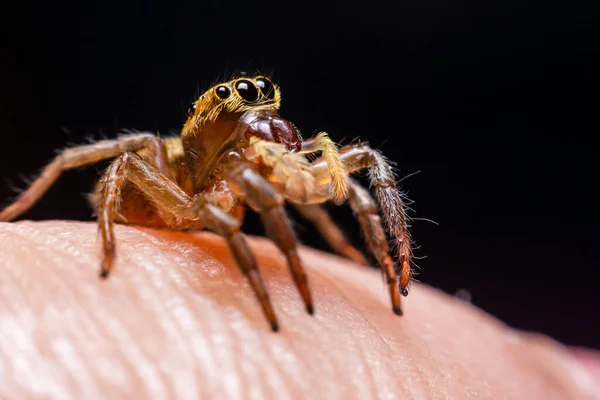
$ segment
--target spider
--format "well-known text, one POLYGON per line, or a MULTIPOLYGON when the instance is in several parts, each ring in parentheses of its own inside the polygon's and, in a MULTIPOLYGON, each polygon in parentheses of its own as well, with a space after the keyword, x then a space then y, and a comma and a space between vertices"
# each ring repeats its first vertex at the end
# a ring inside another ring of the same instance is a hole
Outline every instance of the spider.
POLYGON ((115 223, 135 224, 179 230, 210 230, 224 237, 239 267, 246 276, 273 331, 277 331, 279 325, 254 257, 240 228, 246 205, 260 215, 267 235, 285 256, 293 278, 309 314, 313 314, 313 302, 302 262, 298 254, 296 237, 285 212, 285 202, 291 203, 302 215, 312 222, 335 251, 364 265, 366 260, 347 240, 321 205, 329 201, 339 204, 348 201, 362 228, 369 249, 385 275, 394 314, 402 315, 400 295, 407 296, 411 275, 411 244, 402 197, 396 186, 393 169, 384 156, 363 142, 339 148, 324 131, 305 141, 295 125, 280 116, 281 88, 265 76, 238 78, 212 86, 190 106, 180 137, 161 138, 151 133, 127 133, 117 138, 65 149, 46 166, 39 177, 11 204, 0 212, 0 221, 10 221, 27 211, 59 177, 64 171, 109 159, 114 159, 95 187, 90 199, 96 211, 103 248, 100 276, 106 278, 114 265, 116 244, 113 229, 115 223), (350 174, 368 169, 369 180, 377 201, 350 174), (393 242, 394 260, 390 255, 384 225, 393 242), (320 152, 320 157, 310 161, 308 155, 320 152))

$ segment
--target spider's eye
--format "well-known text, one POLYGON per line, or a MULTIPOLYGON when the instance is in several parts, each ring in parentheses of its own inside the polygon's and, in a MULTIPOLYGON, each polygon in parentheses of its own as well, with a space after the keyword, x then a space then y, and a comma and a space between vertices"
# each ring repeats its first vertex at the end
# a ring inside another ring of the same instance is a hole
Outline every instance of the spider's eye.
POLYGON ((187 111, 188 118, 194 115, 196 108, 196 103, 192 103, 189 107, 187 111))
POLYGON ((240 97, 244 100, 250 102, 255 102, 258 98, 258 91, 256 87, 252 82, 248 80, 243 79, 236 82, 235 88, 240 97))
POLYGON ((228 98, 230 96, 231 92, 229 88, 225 86, 220 86, 216 88, 216 93, 219 98, 224 99, 228 98))
POLYGON ((269 99, 274 99, 275 93, 274 87, 271 81, 267 78, 263 77, 260 77, 256 79, 256 84, 264 96, 269 99))

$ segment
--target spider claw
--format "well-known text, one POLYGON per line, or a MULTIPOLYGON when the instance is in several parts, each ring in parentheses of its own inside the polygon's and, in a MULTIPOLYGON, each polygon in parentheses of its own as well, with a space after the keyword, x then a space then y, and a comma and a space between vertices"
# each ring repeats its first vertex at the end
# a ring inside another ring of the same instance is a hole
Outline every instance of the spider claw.
POLYGON ((305 305, 305 308, 308 314, 313 315, 314 313, 314 308, 311 294, 308 288, 308 285, 304 284, 306 285, 300 285, 299 287, 301 295, 305 305))
POLYGON ((109 254, 105 255, 104 259, 102 260, 101 269, 99 275, 100 279, 104 279, 108 278, 111 269, 113 256, 110 252, 109 254))
POLYGON ((401 294, 405 297, 408 296, 408 291, 406 287, 401 286, 399 289, 401 294))
POLYGON ((280 328, 279 327, 279 323, 278 325, 277 321, 271 321, 271 323, 270 325, 273 332, 278 332, 280 328))
POLYGON ((312 304, 308 304, 307 306, 306 304, 306 310, 310 315, 314 315, 314 308, 312 304))
POLYGON ((393 310, 394 314, 398 315, 399 316, 403 316, 403 312, 401 308, 399 307, 393 307, 393 310))

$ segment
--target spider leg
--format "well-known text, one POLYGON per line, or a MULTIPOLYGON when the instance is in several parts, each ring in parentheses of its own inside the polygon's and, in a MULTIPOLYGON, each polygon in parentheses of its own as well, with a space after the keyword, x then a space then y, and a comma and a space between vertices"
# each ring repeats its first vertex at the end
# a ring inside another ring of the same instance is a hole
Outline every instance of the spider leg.
MULTIPOLYGON (((321 151, 328 154, 323 156, 327 163, 328 168, 332 164, 341 165, 335 144, 323 133, 314 138, 302 143, 303 149, 299 152, 291 152, 282 144, 252 138, 250 146, 244 150, 244 157, 260 167, 264 165, 271 168, 266 177, 270 184, 287 199, 291 201, 300 213, 314 224, 329 244, 339 253, 360 263, 366 263, 364 256, 350 245, 344 235, 334 223, 324 209, 317 205, 309 204, 311 199, 315 198, 315 188, 324 188, 320 203, 330 200, 333 194, 336 177, 336 173, 327 173, 326 185, 320 185, 312 174, 311 167, 304 154, 312 152, 321 151)), ((335 169, 335 171, 343 171, 342 181, 346 184, 347 176, 344 166, 335 169)), ((343 196, 347 196, 347 191, 343 196)))
POLYGON ((329 137, 326 132, 321 132, 315 137, 302 142, 302 149, 299 153, 304 154, 321 151, 327 164, 332 181, 331 190, 331 197, 336 204, 342 204, 346 199, 348 195, 348 172, 345 166, 340 160, 337 145, 329 137))
MULTIPOLYGON (((370 252, 374 255, 385 276, 391 299, 393 312, 402 316, 401 303, 399 293, 404 294, 405 289, 399 287, 398 277, 394 263, 389 254, 387 239, 378 212, 378 208, 374 200, 368 191, 361 187, 358 183, 351 179, 349 189, 349 202, 351 207, 358 219, 365 236, 370 252)), ((315 219, 315 223, 326 239, 331 234, 335 238, 337 233, 342 234, 329 217, 316 203, 322 203, 329 200, 327 196, 329 183, 320 182, 315 188, 315 193, 307 199, 309 204, 295 205, 315 219), (336 231, 331 231, 332 226, 336 231)), ((344 242, 340 243, 328 239, 330 245, 334 243, 338 246, 343 246, 344 242)), ((291 201, 300 201, 292 198, 291 201)), ((336 247, 336 251, 341 252, 336 247)))
POLYGON ((244 151, 244 155, 247 159, 256 163, 263 164, 274 169, 273 173, 279 182, 292 184, 298 180, 297 173, 302 173, 303 169, 308 176, 308 161, 304 155, 317 152, 322 152, 322 156, 327 165, 331 182, 329 197, 337 204, 341 204, 346 200, 348 192, 348 172, 339 158, 337 145, 331 140, 325 132, 321 132, 314 138, 302 142, 302 149, 298 152, 290 152, 283 144, 262 140, 252 136, 251 145, 244 151))
MULTIPOLYGON (((310 165, 305 155, 295 152, 289 152, 283 144, 251 138, 251 145, 244 150, 243 154, 246 159, 259 167, 265 166, 270 168, 267 178, 270 184, 274 186, 279 193, 284 193, 291 198, 300 199, 297 203, 302 203, 311 196, 316 183, 316 181, 310 170, 310 165)), ((332 179, 328 174, 328 182, 332 179)))
POLYGON ((298 212, 314 224, 322 236, 327 242, 337 253, 358 263, 364 265, 368 263, 366 259, 362 253, 350 244, 348 240, 344 234, 331 218, 324 208, 319 205, 313 204, 297 204, 293 203, 298 212))
POLYGON ((115 254, 115 242, 113 229, 120 202, 127 199, 121 199, 121 189, 126 182, 135 185, 153 204, 160 215, 171 228, 182 229, 192 226, 196 228, 208 228, 224 237, 239 267, 247 277, 273 330, 278 330, 278 322, 262 280, 257 268, 257 264, 244 236, 240 231, 240 222, 216 206, 209 203, 210 196, 201 192, 194 200, 173 181, 165 176, 153 165, 129 153, 124 153, 111 164, 102 181, 102 198, 99 205, 98 217, 103 243, 104 255, 101 266, 101 277, 107 277, 112 267, 115 254))
POLYGON ((387 239, 378 214, 378 208, 374 200, 367 190, 351 179, 350 184, 349 202, 352 209, 356 215, 364 232, 368 247, 377 260, 378 263, 385 275, 391 298, 393 311, 398 315, 402 315, 398 278, 394 267, 394 263, 389 254, 387 239))
MULTIPOLYGON (((394 246, 398 255, 398 273, 400 280, 400 291, 402 295, 407 296, 411 275, 410 261, 411 255, 411 240, 408 230, 408 223, 404 205, 401 195, 396 186, 395 177, 391 166, 381 153, 365 145, 353 145, 344 147, 340 151, 340 160, 345 166, 349 174, 364 169, 369 169, 369 179, 383 217, 383 224, 394 241, 394 246)), ((323 201, 323 196, 329 184, 329 175, 327 161, 320 157, 311 164, 313 175, 319 183, 315 189, 311 203, 323 201)))
POLYGON ((314 313, 312 298, 309 290, 307 277, 297 251, 297 241, 284 209, 284 199, 267 180, 254 170, 252 164, 240 161, 231 161, 225 168, 226 178, 231 185, 232 190, 245 199, 248 205, 260 214, 268 237, 274 242, 286 257, 295 283, 303 299, 308 314, 314 313))
POLYGON ((191 206, 192 202, 191 198, 174 182, 149 163, 130 153, 123 153, 112 162, 101 181, 102 188, 100 201, 98 205, 98 217, 99 227, 103 242, 103 259, 101 265, 101 277, 107 277, 112 267, 115 254, 114 223, 119 211, 119 207, 122 200, 121 191, 127 182, 132 184, 146 196, 151 203, 155 206, 158 213, 171 228, 185 229, 196 217, 191 206))
POLYGON ((39 177, 35 179, 28 189, 21 193, 15 201, 0 212, 0 221, 9 221, 13 220, 31 208, 56 181, 64 171, 116 157, 126 151, 139 151, 145 149, 151 153, 158 168, 168 176, 170 175, 167 168, 168 162, 162 141, 155 135, 148 133, 141 133, 122 136, 114 140, 103 140, 93 144, 74 147, 64 150, 51 161, 42 171, 39 177))
POLYGON ((267 291, 264 285, 262 278, 258 269, 256 260, 248 245, 245 237, 240 230, 241 222, 214 205, 207 203, 202 194, 195 200, 195 205, 199 218, 208 228, 224 237, 228 244, 229 248, 239 267, 249 281, 250 284, 273 331, 279 331, 279 325, 267 291))
MULTIPOLYGON (((368 240, 368 245, 386 276, 390 289, 407 296, 407 287, 410 282, 410 243, 402 201, 396 187, 393 171, 385 159, 380 153, 365 146, 350 146, 342 149, 336 161, 344 166, 341 170, 351 172, 369 168, 371 181, 381 207, 385 223, 399 248, 400 278, 400 288, 396 282, 398 274, 390 257, 382 257, 389 252, 386 236, 377 213, 377 207, 368 193, 354 182, 350 183, 350 204, 357 215, 368 240)), ((347 243, 337 228, 323 210, 315 204, 331 200, 332 187, 335 183, 330 168, 331 163, 325 155, 308 165, 302 154, 286 151, 283 145, 257 140, 243 153, 248 159, 260 165, 264 164, 272 168, 272 172, 268 177, 269 181, 278 188, 285 198, 300 206, 299 211, 315 223, 322 234, 337 251, 342 253, 347 243)), ((400 314, 400 300, 398 295, 391 293, 394 312, 400 314)), ((318 145, 308 145, 307 148, 313 148, 318 145)))

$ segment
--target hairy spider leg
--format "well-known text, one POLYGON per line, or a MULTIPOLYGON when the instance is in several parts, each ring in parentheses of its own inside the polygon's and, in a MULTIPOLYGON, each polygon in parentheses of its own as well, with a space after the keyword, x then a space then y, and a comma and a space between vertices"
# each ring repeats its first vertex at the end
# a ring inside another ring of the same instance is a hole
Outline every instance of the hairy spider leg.
POLYGON ((297 251, 297 240, 284 208, 284 199, 263 176, 253 169, 253 164, 243 161, 230 161, 224 165, 225 176, 234 192, 245 199, 246 203, 253 209, 260 214, 268 237, 274 242, 286 257, 292 276, 301 295, 308 313, 313 314, 314 310, 312 298, 308 285, 308 279, 297 251))
POLYGON ((349 202, 351 207, 358 219, 363 230, 369 249, 376 259, 386 278, 392 303, 393 312, 398 315, 402 315, 399 285, 398 278, 394 267, 394 263, 389 254, 387 238, 383 229, 376 204, 369 192, 352 179, 350 185, 349 202))
MULTIPOLYGON (((378 205, 383 217, 383 223, 388 233, 393 239, 394 248, 397 253, 397 261, 396 272, 400 280, 400 292, 403 296, 407 295, 411 277, 410 259, 411 255, 411 240, 408 230, 407 218, 404 205, 399 191, 396 186, 395 178, 392 168, 382 154, 366 145, 349 145, 340 150, 340 159, 350 174, 368 168, 370 184, 373 188, 378 205)), ((313 173, 318 183, 314 191, 314 195, 310 203, 321 202, 329 184, 329 176, 327 162, 321 158, 316 160, 311 164, 313 173)))
POLYGON ((224 237, 239 267, 249 280, 252 288, 273 331, 277 331, 279 327, 271 302, 257 267, 257 263, 240 229, 240 222, 206 200, 203 193, 198 194, 194 200, 174 182, 166 177, 150 163, 130 153, 124 153, 112 163, 103 179, 102 198, 99 205, 98 216, 104 247, 104 257, 102 263, 101 276, 106 277, 111 269, 115 253, 115 247, 113 229, 119 205, 121 198, 121 188, 126 183, 135 185, 155 207, 157 211, 171 228, 182 229, 192 226, 199 229, 205 227, 224 237))
MULTIPOLYGON (((338 252, 362 264, 366 264, 366 260, 362 254, 351 246, 345 237, 321 207, 306 204, 316 186, 316 181, 310 169, 310 165, 306 157, 306 153, 321 151, 328 154, 324 156, 328 163, 328 167, 338 165, 335 170, 328 175, 333 183, 340 179, 346 184, 348 179, 345 168, 339 160, 335 144, 324 134, 320 134, 307 145, 300 152, 290 151, 285 145, 251 137, 250 144, 243 152, 245 158, 260 167, 267 167, 268 170, 261 169, 262 173, 277 192, 281 193, 297 207, 299 212, 316 225, 330 245, 338 252), (339 173, 345 174, 340 178, 339 173)), ((326 201, 333 195, 333 190, 328 190, 326 201)))
POLYGON ((15 219, 32 207, 57 180, 64 171, 80 167, 116 157, 126 151, 136 152, 146 149, 154 156, 157 167, 168 175, 165 167, 168 163, 161 140, 151 133, 137 133, 122 136, 113 140, 104 140, 88 145, 79 146, 66 149, 59 154, 48 164, 44 168, 41 173, 24 192, 20 194, 15 201, 0 212, 0 221, 10 221, 15 219))
POLYGON ((348 173, 345 166, 340 160, 337 144, 331 140, 326 132, 321 132, 315 137, 302 142, 302 148, 300 153, 304 154, 318 152, 320 151, 328 166, 332 181, 331 190, 331 198, 335 204, 341 205, 347 199, 348 193, 348 173))
POLYGON ((315 225, 321 235, 333 250, 340 255, 352 260, 362 265, 367 265, 368 262, 363 254, 353 246, 350 243, 344 234, 331 218, 327 212, 322 206, 315 204, 299 204, 293 203, 296 210, 305 218, 315 225))
MULTIPOLYGON (((388 217, 387 221, 389 229, 399 246, 400 271, 396 271, 394 264, 389 255, 387 240, 380 218, 377 213, 378 209, 370 194, 354 181, 350 181, 349 202, 358 219, 365 234, 370 252, 374 255, 385 276, 390 292, 393 310, 398 315, 402 315, 399 293, 407 295, 406 287, 410 284, 409 254, 410 245, 402 201, 397 189, 391 167, 380 153, 364 145, 344 147, 337 158, 347 172, 354 172, 364 169, 370 169, 370 178, 384 215, 388 217)), ((272 172, 267 178, 292 203, 307 206, 329 201, 331 196, 332 176, 326 159, 322 157, 307 166, 306 159, 297 153, 289 152, 282 146, 271 142, 255 141, 246 151, 247 158, 260 165, 264 164, 273 168, 272 172)))

